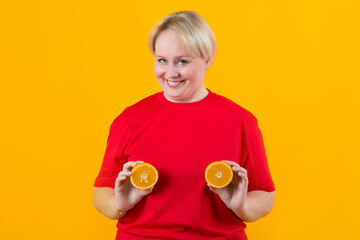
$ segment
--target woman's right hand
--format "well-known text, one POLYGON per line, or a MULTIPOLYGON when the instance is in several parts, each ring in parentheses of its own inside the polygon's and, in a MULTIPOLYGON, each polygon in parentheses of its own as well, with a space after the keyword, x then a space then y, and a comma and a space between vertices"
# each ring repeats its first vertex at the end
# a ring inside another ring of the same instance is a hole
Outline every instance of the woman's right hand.
POLYGON ((130 177, 132 174, 131 169, 136 165, 144 161, 132 161, 124 164, 123 166, 123 170, 119 173, 117 178, 115 182, 115 209, 123 211, 127 211, 131 209, 145 196, 152 192, 153 188, 145 190, 138 189, 133 186, 130 181, 130 177))

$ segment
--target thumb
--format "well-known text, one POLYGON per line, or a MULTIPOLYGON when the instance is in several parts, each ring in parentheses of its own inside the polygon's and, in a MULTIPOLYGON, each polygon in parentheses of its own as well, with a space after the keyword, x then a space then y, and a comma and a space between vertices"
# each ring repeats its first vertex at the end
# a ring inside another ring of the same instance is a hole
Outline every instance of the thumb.
POLYGON ((154 187, 152 187, 152 188, 144 190, 140 190, 140 193, 139 193, 141 197, 143 197, 151 193, 152 192, 154 187))
POLYGON ((219 189, 217 188, 215 188, 211 186, 208 184, 207 185, 211 191, 217 194, 219 193, 219 189))

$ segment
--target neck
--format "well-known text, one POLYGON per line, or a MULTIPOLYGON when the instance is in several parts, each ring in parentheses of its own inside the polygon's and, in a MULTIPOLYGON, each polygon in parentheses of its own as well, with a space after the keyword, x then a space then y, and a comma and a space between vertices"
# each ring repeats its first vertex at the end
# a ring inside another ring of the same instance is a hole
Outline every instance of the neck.
POLYGON ((182 103, 186 103, 195 102, 199 101, 205 98, 209 93, 209 91, 203 86, 201 90, 189 100, 187 99, 180 100, 172 99, 168 97, 167 98, 165 94, 164 93, 164 97, 168 100, 172 102, 182 103))

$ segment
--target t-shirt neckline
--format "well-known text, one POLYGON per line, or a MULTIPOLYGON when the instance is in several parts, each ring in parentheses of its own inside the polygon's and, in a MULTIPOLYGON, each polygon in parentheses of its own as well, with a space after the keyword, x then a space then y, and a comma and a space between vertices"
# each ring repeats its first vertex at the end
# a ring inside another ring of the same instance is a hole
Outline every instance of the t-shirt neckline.
POLYGON ((202 99, 198 101, 192 102, 183 103, 177 102, 172 102, 165 98, 164 93, 163 91, 157 93, 157 98, 161 103, 162 104, 172 108, 190 108, 201 105, 209 101, 215 94, 207 88, 206 89, 208 90, 208 94, 202 99))

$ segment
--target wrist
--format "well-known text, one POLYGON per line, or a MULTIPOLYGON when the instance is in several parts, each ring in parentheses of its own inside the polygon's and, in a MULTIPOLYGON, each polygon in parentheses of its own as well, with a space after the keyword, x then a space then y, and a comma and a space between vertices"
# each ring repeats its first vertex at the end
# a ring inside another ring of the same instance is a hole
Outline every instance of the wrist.
POLYGON ((116 201, 114 200, 113 208, 115 211, 121 215, 123 215, 125 211, 120 209, 116 206, 116 201))
POLYGON ((245 200, 241 205, 230 209, 236 214, 237 217, 243 221, 247 221, 248 205, 247 200, 245 200))

